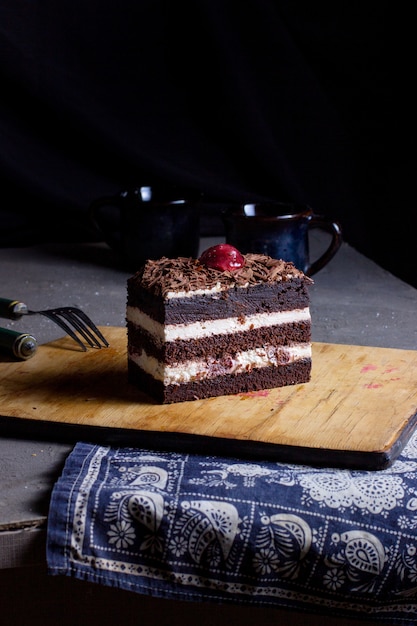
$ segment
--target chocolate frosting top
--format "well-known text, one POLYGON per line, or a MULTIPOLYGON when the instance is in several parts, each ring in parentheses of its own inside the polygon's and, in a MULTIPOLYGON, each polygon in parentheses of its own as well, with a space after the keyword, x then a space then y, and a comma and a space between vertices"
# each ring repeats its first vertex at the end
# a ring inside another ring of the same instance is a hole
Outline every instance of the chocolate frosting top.
POLYGON ((164 257, 158 260, 148 260, 145 265, 129 280, 159 296, 166 297, 169 292, 187 292, 202 289, 210 289, 220 285, 220 288, 228 288, 236 286, 244 287, 248 285, 288 281, 294 278, 299 278, 308 285, 313 284, 313 280, 295 267, 293 263, 275 259, 265 255, 248 253, 244 255, 245 263, 243 267, 233 271, 223 271, 207 267, 197 259, 182 257, 172 259, 164 257))

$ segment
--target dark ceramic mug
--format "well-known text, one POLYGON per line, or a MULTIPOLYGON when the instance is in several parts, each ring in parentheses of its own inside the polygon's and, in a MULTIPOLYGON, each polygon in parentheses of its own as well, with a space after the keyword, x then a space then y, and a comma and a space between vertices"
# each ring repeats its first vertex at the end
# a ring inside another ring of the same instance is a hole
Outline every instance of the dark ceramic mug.
POLYGON ((94 224, 101 233, 105 242, 117 253, 128 268, 135 271, 148 259, 157 259, 163 256, 174 258, 181 256, 198 257, 200 231, 200 217, 198 205, 201 194, 190 190, 184 190, 174 187, 157 187, 143 186, 124 191, 116 195, 101 197, 91 203, 90 214, 94 224))
POLYGON ((225 228, 226 242, 234 246, 243 253, 260 253, 288 261, 292 261, 296 267, 310 276, 322 269, 334 256, 341 246, 342 240, 341 228, 338 223, 315 213, 310 207, 291 203, 273 202, 262 202, 260 203, 246 204, 226 209, 222 215, 225 228), (309 232, 313 229, 320 229, 331 235, 330 242, 324 252, 314 261, 310 261, 309 232))

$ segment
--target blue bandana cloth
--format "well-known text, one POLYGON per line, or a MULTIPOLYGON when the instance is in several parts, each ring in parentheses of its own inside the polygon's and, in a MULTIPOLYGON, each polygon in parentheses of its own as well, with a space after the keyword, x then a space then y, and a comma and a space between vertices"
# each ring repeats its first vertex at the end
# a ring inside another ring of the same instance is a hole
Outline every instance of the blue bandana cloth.
POLYGON ((47 548, 48 571, 52 575, 66 575, 143 594, 182 600, 258 605, 325 613, 347 617, 367 617, 391 624, 417 624, 417 436, 412 437, 393 466, 381 471, 357 471, 234 459, 141 449, 108 447, 80 442, 74 447, 52 492, 48 521, 47 548))

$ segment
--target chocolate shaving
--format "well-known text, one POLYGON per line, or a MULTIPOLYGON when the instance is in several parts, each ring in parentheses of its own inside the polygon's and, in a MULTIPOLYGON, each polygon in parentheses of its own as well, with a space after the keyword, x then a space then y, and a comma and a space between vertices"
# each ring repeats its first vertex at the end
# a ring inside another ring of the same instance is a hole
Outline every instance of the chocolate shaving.
POLYGON ((313 280, 295 267, 293 263, 275 259, 261 254, 245 254, 245 266, 231 272, 219 270, 207 267, 196 259, 183 257, 172 259, 164 257, 158 260, 148 260, 145 264, 130 280, 142 284, 142 287, 159 296, 166 297, 169 292, 194 291, 199 289, 226 288, 237 286, 243 287, 263 283, 269 283, 286 281, 295 278, 301 278, 307 284, 313 284, 313 280))

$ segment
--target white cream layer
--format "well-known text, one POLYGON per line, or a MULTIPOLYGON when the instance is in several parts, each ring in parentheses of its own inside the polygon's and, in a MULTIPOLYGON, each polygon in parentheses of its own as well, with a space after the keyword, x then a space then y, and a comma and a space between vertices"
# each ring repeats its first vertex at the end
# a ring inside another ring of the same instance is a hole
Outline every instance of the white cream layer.
POLYGON ((130 322, 145 329, 154 338, 155 342, 159 345, 179 339, 187 340, 201 338, 225 333, 229 334, 261 328, 281 325, 290 323, 307 322, 311 321, 310 311, 308 307, 303 309, 250 315, 240 318, 235 317, 225 319, 201 321, 189 324, 164 325, 154 321, 147 315, 135 307, 127 307, 126 318, 130 322))
POLYGON ((168 366, 160 362, 152 356, 148 356, 144 351, 139 355, 135 354, 128 357, 151 376, 167 385, 187 383, 196 380, 203 380, 225 374, 236 374, 249 371, 254 368, 283 365, 302 359, 311 359, 312 353, 311 343, 306 344, 299 344, 289 347, 264 347, 242 352, 219 362, 214 359, 189 361, 185 364, 179 364, 172 366, 168 366))

